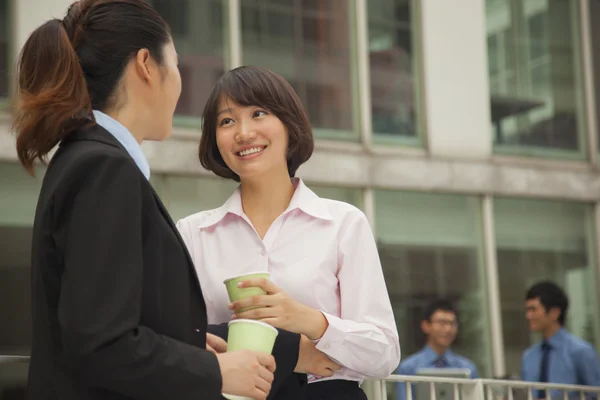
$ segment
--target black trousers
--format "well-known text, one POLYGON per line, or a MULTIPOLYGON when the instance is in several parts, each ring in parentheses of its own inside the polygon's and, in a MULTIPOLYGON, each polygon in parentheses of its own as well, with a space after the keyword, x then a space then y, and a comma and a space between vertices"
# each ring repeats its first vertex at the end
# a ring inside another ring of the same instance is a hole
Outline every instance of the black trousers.
POLYGON ((359 386, 358 382, 343 380, 331 380, 327 381, 319 382, 308 384, 306 400, 367 400, 367 396, 359 386))

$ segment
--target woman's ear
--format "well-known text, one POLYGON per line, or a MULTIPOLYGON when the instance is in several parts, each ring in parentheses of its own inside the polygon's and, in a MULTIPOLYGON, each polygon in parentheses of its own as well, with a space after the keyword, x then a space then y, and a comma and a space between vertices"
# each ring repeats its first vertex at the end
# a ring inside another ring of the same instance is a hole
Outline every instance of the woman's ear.
POLYGON ((134 62, 134 69, 138 76, 145 82, 150 83, 154 77, 153 76, 152 67, 153 61, 149 51, 146 49, 140 49, 137 53, 134 62))

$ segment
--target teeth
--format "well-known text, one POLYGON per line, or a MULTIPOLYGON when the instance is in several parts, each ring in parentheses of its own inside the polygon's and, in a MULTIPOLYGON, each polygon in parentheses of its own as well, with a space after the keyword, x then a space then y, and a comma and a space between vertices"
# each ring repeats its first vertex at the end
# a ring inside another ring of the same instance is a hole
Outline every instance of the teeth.
POLYGON ((256 148, 252 148, 246 149, 240 152, 239 153, 240 156, 245 156, 261 152, 264 149, 261 147, 254 147, 256 148))

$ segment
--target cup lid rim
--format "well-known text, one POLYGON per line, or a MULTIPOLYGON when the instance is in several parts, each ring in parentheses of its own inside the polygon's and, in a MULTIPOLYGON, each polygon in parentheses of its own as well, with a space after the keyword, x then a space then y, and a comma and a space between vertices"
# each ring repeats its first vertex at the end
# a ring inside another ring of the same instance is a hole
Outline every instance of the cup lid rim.
POLYGON ((253 272, 249 272, 242 274, 230 277, 224 280, 223 283, 225 284, 230 281, 241 277, 249 275, 262 274, 266 274, 270 276, 270 272, 268 271, 251 271, 253 272))
POLYGON ((228 326, 237 323, 249 323, 256 324, 261 326, 266 327, 272 330, 277 334, 278 334, 278 330, 272 326, 263 322, 249 319, 236 319, 228 322, 228 326))

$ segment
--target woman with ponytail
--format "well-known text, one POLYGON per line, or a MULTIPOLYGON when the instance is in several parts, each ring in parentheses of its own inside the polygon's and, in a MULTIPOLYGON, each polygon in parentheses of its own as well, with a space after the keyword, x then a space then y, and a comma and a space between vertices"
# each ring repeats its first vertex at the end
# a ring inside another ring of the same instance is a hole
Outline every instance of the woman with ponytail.
POLYGON ((206 307, 193 264, 172 220, 149 183, 150 169, 139 144, 145 140, 164 140, 170 135, 174 111, 181 91, 176 52, 167 24, 145 0, 83 0, 73 3, 63 20, 51 19, 35 30, 24 45, 18 63, 18 89, 14 123, 18 156, 24 168, 33 174, 36 161, 46 162, 50 151, 56 150, 46 170, 36 212, 32 242, 32 347, 28 387, 29 400, 156 399, 220 399, 222 392, 265 400, 270 390, 275 364, 271 356, 248 351, 224 353, 225 342, 207 333, 206 307))

